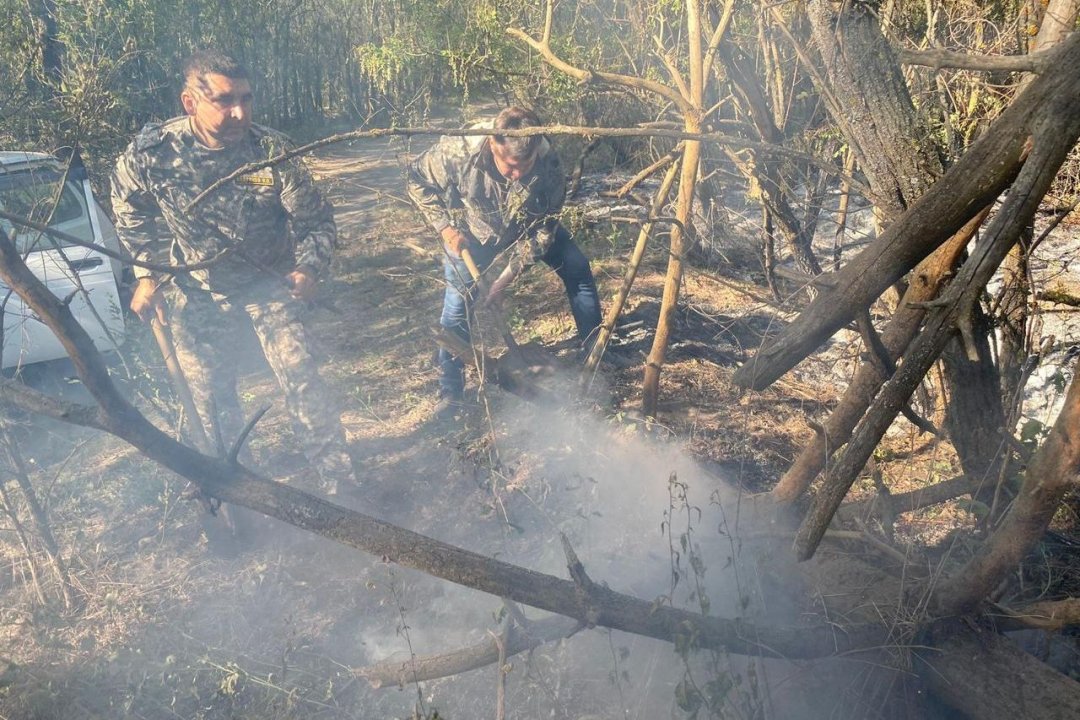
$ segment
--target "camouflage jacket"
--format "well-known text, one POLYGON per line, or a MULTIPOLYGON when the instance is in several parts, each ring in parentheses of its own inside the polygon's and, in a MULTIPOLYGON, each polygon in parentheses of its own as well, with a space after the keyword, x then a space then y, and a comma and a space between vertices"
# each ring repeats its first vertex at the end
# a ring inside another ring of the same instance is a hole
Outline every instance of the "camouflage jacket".
MULTIPOLYGON (((279 277, 302 264, 319 276, 327 271, 337 239, 332 207, 315 189, 310 175, 299 158, 241 176, 214 192, 188 213, 185 209, 202 190, 242 165, 276 156, 291 147, 287 136, 262 126, 254 124, 245 139, 220 149, 209 149, 197 141, 185 116, 145 127, 119 158, 112 178, 112 200, 119 238, 135 259, 167 264, 192 264, 207 260, 227 249, 231 252, 206 269, 174 275, 177 285, 198 287, 227 294, 275 274, 279 277)), ((158 274, 135 266, 135 277, 152 277, 158 274)))
POLYGON ((499 251, 517 243, 510 261, 510 267, 515 275, 545 254, 554 240, 554 230, 565 199, 566 185, 558 157, 546 139, 542 142, 537 160, 530 174, 518 181, 508 181, 496 169, 486 136, 458 137, 445 136, 414 160, 409 167, 407 186, 409 196, 431 226, 438 232, 451 225, 481 244, 494 244, 499 251))

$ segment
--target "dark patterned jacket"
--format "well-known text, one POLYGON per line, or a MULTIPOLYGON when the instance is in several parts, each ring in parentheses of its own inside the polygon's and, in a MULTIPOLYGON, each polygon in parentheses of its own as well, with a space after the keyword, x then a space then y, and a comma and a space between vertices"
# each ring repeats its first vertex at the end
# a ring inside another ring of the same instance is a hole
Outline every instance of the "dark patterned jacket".
POLYGON ((532 171, 519 181, 509 182, 496 169, 486 136, 457 137, 443 136, 438 143, 417 157, 409 166, 407 188, 409 196, 431 226, 438 232, 451 225, 476 242, 494 245, 499 252, 517 243, 509 263, 515 275, 542 256, 554 241, 557 218, 562 209, 566 192, 565 180, 558 157, 545 138, 532 171))
MULTIPOLYGON (((214 192, 188 213, 188 205, 207 186, 245 164, 279 155, 292 145, 285 134, 254 124, 244 139, 220 149, 209 149, 197 141, 186 116, 146 126, 118 159, 112 178, 112 201, 119 238, 135 259, 170 264, 192 264, 209 259, 229 248, 229 254, 209 268, 175 275, 176 285, 192 286, 227 294, 275 274, 279 277, 302 264, 319 276, 327 271, 337 240, 332 206, 315 189, 310 175, 299 158, 241 176, 214 192)), ((135 277, 155 276, 152 271, 135 267, 135 277)))

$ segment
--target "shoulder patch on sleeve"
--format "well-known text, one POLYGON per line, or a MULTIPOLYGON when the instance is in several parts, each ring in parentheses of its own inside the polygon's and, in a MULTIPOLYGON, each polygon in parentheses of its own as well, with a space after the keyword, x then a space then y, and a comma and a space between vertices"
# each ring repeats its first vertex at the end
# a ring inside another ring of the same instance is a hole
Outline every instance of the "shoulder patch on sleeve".
POLYGON ((134 146, 137 151, 144 151, 161 144, 165 138, 165 133, 161 123, 150 123, 143 127, 134 140, 134 146))

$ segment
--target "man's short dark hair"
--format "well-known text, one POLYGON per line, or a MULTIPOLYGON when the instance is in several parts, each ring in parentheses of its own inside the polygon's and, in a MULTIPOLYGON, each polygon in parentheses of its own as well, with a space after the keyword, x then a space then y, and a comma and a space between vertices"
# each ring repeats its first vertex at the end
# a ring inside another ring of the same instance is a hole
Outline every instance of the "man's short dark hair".
MULTIPOLYGON (((499 146, 500 150, 514 160, 523 160, 533 156, 543 141, 543 135, 535 135, 524 137, 508 137, 500 135, 493 135, 493 142, 499 146)), ((537 114, 530 109, 518 106, 511 106, 501 111, 496 117, 493 124, 493 128, 510 130, 543 126, 537 114)))
POLYGON ((214 49, 205 49, 194 52, 184 63, 182 69, 182 74, 184 85, 188 85, 208 74, 217 74, 232 79, 251 79, 245 66, 230 55, 214 49))

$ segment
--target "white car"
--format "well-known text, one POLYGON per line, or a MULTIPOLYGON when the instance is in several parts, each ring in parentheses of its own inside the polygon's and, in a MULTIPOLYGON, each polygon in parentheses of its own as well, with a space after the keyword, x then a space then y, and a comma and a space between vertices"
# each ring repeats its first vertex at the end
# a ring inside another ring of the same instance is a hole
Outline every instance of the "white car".
MULTIPOLYGON (((44 234, 0 219, 0 226, 24 256, 27 266, 61 299, 71 298, 69 308, 100 351, 116 350, 124 335, 124 322, 119 289, 122 268, 120 263, 99 252, 50 238, 44 234)), ((40 153, 0 151, 0 209, 12 214, 32 219, 76 237, 114 250, 118 249, 117 235, 110 220, 94 199, 85 167, 76 155, 65 176, 65 165, 52 156, 40 153)), ((66 357, 66 353, 58 340, 13 291, 0 283, 0 318, 2 322, 2 368, 9 368, 66 357)))

